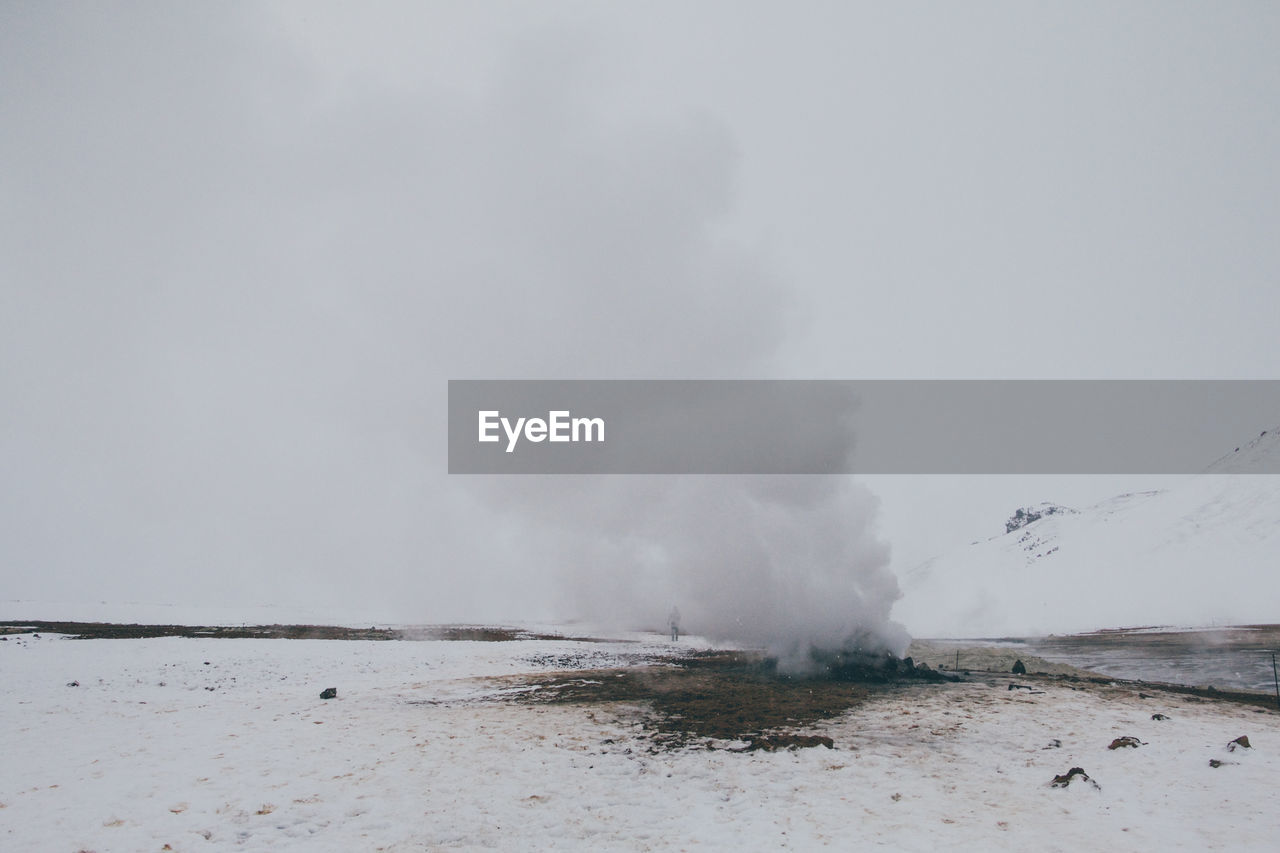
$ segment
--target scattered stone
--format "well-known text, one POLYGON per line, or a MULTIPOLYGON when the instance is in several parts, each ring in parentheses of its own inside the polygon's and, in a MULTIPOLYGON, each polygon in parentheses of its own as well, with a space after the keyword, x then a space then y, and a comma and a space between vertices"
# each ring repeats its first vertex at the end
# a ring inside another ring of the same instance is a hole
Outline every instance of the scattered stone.
POLYGON ((764 735, 750 739, 750 744, 741 751, 750 752, 759 750, 774 751, 781 749, 794 749, 823 746, 829 749, 834 749, 834 742, 830 737, 819 735, 776 734, 772 735, 764 735))
POLYGON ((1020 674, 1025 675, 1027 671, 1023 662, 1019 659, 1014 662, 1011 672, 1014 674, 1020 674))
POLYGON ((1139 740, 1135 737, 1131 736, 1123 736, 1113 740, 1108 747, 1109 750, 1115 750, 1120 748, 1129 747, 1136 748, 1142 745, 1147 745, 1139 740))
POLYGON ((1090 783, 1095 789, 1100 789, 1100 785, 1094 780, 1080 767, 1073 767, 1066 773, 1061 775, 1055 776, 1051 783, 1051 787, 1057 787, 1066 788, 1073 780, 1078 779, 1081 781, 1090 783))
POLYGON ((1048 749, 1061 748, 1062 744, 1060 739, 1054 739, 1050 740, 1047 746, 1041 749, 1048 749))
POLYGON ((1011 682, 1008 687, 1008 691, 1012 691, 1016 689, 1024 689, 1030 691, 1032 690, 1032 687, 1011 682))
POLYGON ((1217 759, 1209 759, 1209 766, 1212 768, 1217 768, 1226 765, 1235 765, 1239 762, 1229 761, 1225 761, 1217 759))
POLYGON ((1247 736, 1240 736, 1229 743, 1227 746, 1227 751, 1234 751, 1238 748, 1251 748, 1251 745, 1247 736))
POLYGON ((1164 721, 1170 719, 1169 717, 1160 713, 1156 713, 1151 716, 1152 721, 1164 721))
POLYGON ((66 686, 71 687, 76 687, 81 686, 77 679, 72 681, 68 682, 66 686))
POLYGON ((326 700, 336 698, 337 694, 337 689, 333 686, 322 691, 319 698, 326 700))

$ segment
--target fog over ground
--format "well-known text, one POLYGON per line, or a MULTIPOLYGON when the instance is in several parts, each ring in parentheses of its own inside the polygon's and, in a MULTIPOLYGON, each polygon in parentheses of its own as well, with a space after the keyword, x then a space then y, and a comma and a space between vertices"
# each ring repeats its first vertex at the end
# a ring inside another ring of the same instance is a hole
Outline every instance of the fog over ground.
POLYGON ((897 6, 864 4, 305 4, 5 4, 0 19, 0 365, 0 579, 10 599, 307 605, 413 622, 576 617, 659 625, 674 601, 692 630, 756 640, 780 637, 798 612, 817 638, 884 621, 896 588, 888 569, 973 537, 1020 503, 1108 496, 1112 481, 884 478, 866 485, 842 480, 451 478, 444 472, 447 378, 1275 378, 1280 261, 1280 112, 1280 10, 1252 3, 897 6))

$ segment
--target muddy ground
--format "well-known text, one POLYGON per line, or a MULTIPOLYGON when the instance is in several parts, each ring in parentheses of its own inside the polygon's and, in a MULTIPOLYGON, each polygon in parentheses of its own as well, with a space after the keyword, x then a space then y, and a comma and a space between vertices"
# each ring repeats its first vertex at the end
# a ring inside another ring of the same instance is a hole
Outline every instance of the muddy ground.
POLYGON ((1253 707, 1258 713, 1279 713, 1274 697, 1264 694, 1118 680, 1029 657, 1023 661, 1029 672, 1013 675, 1004 649, 962 648, 961 660, 974 665, 943 681, 900 672, 885 677, 877 671, 843 677, 793 677, 777 673, 760 653, 722 651, 699 654, 661 665, 523 675, 498 680, 504 700, 530 704, 573 705, 630 714, 643 728, 655 751, 683 748, 748 750, 831 746, 831 739, 823 733, 824 725, 864 702, 904 691, 940 691, 969 689, 978 684, 997 692, 1020 691, 1036 694, 1055 688, 1086 691, 1101 698, 1150 700, 1168 708, 1190 703, 1229 702, 1253 707), (1004 670, 985 669, 1007 663, 1004 670))
POLYGON ((627 704, 638 707, 640 720, 657 749, 697 746, 746 750, 823 745, 823 738, 796 733, 839 715, 876 692, 892 689, 890 682, 871 683, 837 680, 792 678, 776 674, 760 654, 745 652, 708 652, 663 665, 518 676, 505 680, 518 703, 593 706, 627 704))

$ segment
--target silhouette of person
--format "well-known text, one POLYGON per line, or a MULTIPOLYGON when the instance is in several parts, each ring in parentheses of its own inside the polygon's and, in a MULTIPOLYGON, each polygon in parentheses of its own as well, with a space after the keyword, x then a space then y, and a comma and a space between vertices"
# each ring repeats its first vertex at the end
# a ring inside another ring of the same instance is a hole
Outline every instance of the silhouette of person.
POLYGON ((668 617, 672 642, 677 642, 679 637, 679 632, 680 614, 678 609, 674 605, 668 617))

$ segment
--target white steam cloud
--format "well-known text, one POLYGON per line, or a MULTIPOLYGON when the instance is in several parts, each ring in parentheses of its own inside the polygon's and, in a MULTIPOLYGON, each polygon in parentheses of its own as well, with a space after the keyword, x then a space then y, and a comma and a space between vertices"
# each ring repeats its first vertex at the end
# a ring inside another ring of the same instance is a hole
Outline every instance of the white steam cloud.
POLYGON ((214 605, 285 604, 406 622, 530 620, 561 613, 623 624, 659 625, 674 602, 691 631, 770 647, 791 658, 868 632, 897 647, 885 614, 897 591, 871 530, 875 501, 845 480, 713 478, 512 478, 499 483, 445 473, 446 378, 772 378, 780 374, 778 347, 795 337, 799 301, 760 249, 734 236, 738 141, 714 112, 625 97, 625 70, 654 67, 583 26, 507 26, 510 15, 447 15, 414 3, 382 16, 309 3, 304 16, 220 3, 199 11, 164 3, 73 16, 37 3, 8 16, 0 41, 11 70, 0 83, 0 155, 14 164, 0 247, 0 395, 6 404, 0 454, 0 560, 9 597, 214 605))
POLYGON ((891 606, 900 595, 896 579, 888 569, 889 547, 875 535, 876 499, 864 488, 845 477, 786 476, 617 477, 523 478, 518 492, 503 488, 501 502, 527 522, 531 557, 557 565, 568 616, 632 627, 658 626, 673 603, 680 608, 684 629, 719 640, 766 648, 790 669, 802 669, 812 661, 812 650, 902 655, 909 640, 904 629, 888 619, 891 606))

